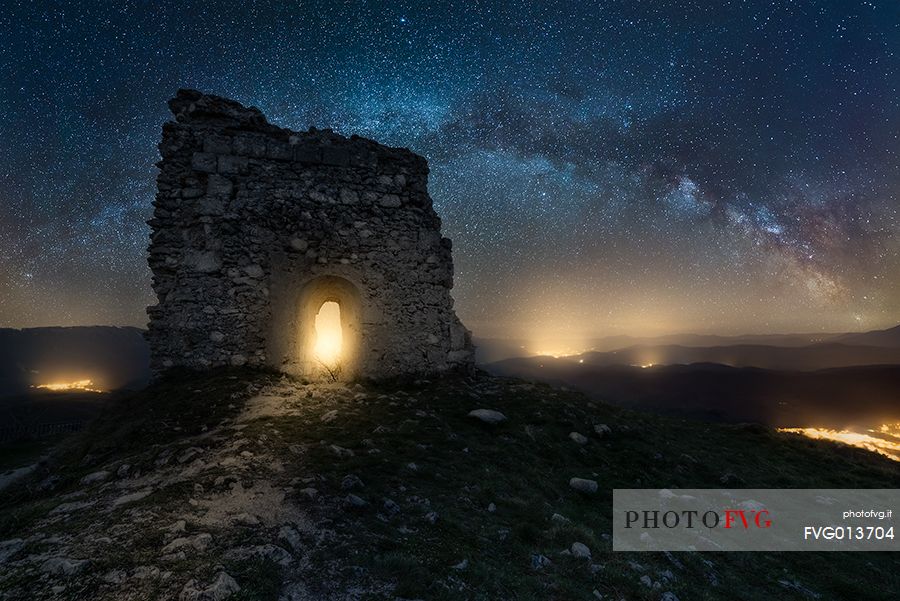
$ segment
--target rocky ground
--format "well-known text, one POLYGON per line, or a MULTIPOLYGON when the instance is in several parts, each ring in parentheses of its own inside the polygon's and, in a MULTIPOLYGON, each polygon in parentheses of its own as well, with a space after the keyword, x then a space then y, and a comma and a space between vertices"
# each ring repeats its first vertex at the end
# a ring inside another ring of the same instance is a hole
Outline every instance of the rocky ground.
POLYGON ((205 375, 181 374, 120 402, 88 430, 64 442, 51 457, 0 495, 0 599, 286 599, 632 599, 669 601, 695 599, 894 599, 900 597, 900 560, 892 554, 624 554, 611 552, 611 496, 615 487, 900 487, 898 465, 867 452, 775 433, 757 426, 731 427, 665 419, 593 403, 577 393, 490 376, 370 385, 305 384, 272 374, 230 370, 205 375))

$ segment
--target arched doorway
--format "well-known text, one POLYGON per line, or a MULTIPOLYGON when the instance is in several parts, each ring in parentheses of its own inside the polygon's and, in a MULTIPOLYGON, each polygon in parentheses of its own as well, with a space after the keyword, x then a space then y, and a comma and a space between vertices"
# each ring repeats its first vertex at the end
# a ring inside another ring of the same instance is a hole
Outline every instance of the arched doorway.
POLYGON ((334 276, 322 276, 309 281, 303 288, 299 296, 299 310, 297 345, 296 350, 302 375, 310 378, 334 381, 352 379, 357 373, 360 341, 360 297, 357 288, 348 280, 334 276))

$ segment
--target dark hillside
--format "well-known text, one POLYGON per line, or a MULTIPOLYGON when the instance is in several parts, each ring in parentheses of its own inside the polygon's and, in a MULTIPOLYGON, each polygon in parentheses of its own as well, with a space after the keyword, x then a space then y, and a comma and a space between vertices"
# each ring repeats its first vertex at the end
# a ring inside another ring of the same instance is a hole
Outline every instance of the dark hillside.
POLYGON ((574 387, 594 397, 627 407, 647 409, 670 415, 715 421, 757 422, 779 427, 812 426, 841 428, 856 424, 869 425, 900 421, 900 365, 879 365, 852 367, 805 372, 732 367, 715 364, 663 365, 646 368, 618 365, 608 366, 583 364, 564 358, 543 358, 509 359, 486 367, 498 375, 516 377, 574 387))
POLYGON ((595 403, 577 393, 480 374, 477 378, 374 385, 306 385, 271 375, 232 371, 170 379, 121 400, 86 431, 72 438, 47 464, 0 496, 2 559, 0 599, 86 599, 209 598, 228 590, 234 599, 526 599, 659 599, 667 592, 679 599, 896 599, 900 594, 900 560, 893 553, 612 554, 610 531, 612 489, 621 487, 870 487, 900 487, 900 465, 866 451, 775 433, 761 426, 730 426, 670 419, 595 403), (509 420, 492 427, 466 415, 479 407, 503 412, 509 420), (596 496, 584 497, 567 486, 572 476, 595 479, 600 487, 596 496), (582 560, 563 552, 576 541, 588 546, 593 557, 582 560), (593 432, 597 424, 607 424, 612 432, 600 437, 593 432), (589 437, 583 446, 568 437, 572 431, 589 437))

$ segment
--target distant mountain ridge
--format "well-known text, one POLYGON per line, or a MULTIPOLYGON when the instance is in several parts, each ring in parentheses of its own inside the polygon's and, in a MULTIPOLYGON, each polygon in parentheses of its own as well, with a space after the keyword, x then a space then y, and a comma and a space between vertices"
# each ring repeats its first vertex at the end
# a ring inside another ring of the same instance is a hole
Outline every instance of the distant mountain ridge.
MULTIPOLYGON (((623 335, 591 338, 578 344, 579 348, 595 352, 609 352, 636 346, 665 346, 710 347, 749 345, 760 345, 785 348, 802 347, 832 343, 867 346, 900 348, 900 325, 889 329, 858 333, 804 333, 782 334, 740 335, 691 334, 676 334, 653 337, 638 337, 623 335)), ((475 342, 478 347, 478 362, 485 364, 513 357, 533 356, 538 349, 524 339, 481 338, 476 336, 475 342)))
POLYGON ((855 334, 844 334, 832 340, 844 344, 876 346, 891 347, 896 347, 900 348, 900 324, 898 326, 888 329, 855 334))
POLYGON ((506 360, 489 365, 487 369, 494 374, 572 387, 606 402, 673 415, 716 421, 743 422, 758 422, 780 427, 812 426, 842 428, 855 424, 868 425, 900 421, 900 365, 877 365, 834 368, 815 371, 794 371, 728 366, 716 363, 659 366, 644 368, 621 365, 591 365, 566 358, 531 357, 506 360))
MULTIPOLYGON (((648 342, 605 351, 593 351, 564 357, 542 356, 511 357, 484 365, 492 373, 573 387, 606 401, 627 406, 704 419, 731 421, 756 421, 778 426, 814 425, 842 427, 855 423, 876 424, 900 420, 900 326, 891 329, 855 334, 833 334, 807 337, 806 344, 800 344, 806 335, 731 337, 687 335, 646 340, 677 340, 680 344, 653 344, 648 342)), ((603 344, 615 345, 634 340, 628 337, 607 338, 603 344)))
POLYGON ((654 346, 650 345, 635 346, 608 352, 591 352, 569 358, 581 361, 585 364, 606 366, 613 365, 632 365, 636 366, 714 363, 736 367, 754 367, 767 369, 808 371, 844 367, 887 364, 900 366, 900 347, 886 347, 851 345, 830 342, 800 347, 787 347, 748 344, 728 346, 698 347, 675 345, 654 346))
MULTIPOLYGON (((599 366, 702 362, 792 370, 811 370, 872 364, 900 364, 900 326, 889 329, 862 333, 801 334, 729 336, 687 334, 647 338, 620 336, 598 338, 590 344, 595 350, 578 357, 586 363, 599 366)), ((74 327, 0 328, 0 397, 27 392, 32 385, 52 381, 92 378, 105 389, 134 388, 144 385, 149 379, 149 352, 141 329, 132 327, 98 326, 74 327)), ((529 354, 523 340, 476 339, 480 363, 487 364, 529 354)))

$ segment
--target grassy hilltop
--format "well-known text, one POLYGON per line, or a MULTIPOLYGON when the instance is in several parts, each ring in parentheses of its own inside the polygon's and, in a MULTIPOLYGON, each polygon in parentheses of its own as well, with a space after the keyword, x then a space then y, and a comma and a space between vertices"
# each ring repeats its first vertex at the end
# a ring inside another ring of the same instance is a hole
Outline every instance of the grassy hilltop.
POLYGON ((279 375, 228 369, 206 374, 180 374, 121 399, 88 429, 66 440, 32 475, 0 494, 0 599, 554 599, 565 600, 900 599, 900 557, 892 553, 613 553, 610 548, 612 489, 644 487, 900 488, 900 465, 866 451, 780 434, 759 426, 729 426, 668 419, 591 402, 581 394, 479 373, 475 378, 370 384, 303 384, 279 375), (503 412, 508 420, 493 427, 466 415, 479 407, 503 412), (587 497, 568 487, 571 476, 597 480, 598 493, 587 497), (589 547, 591 558, 577 557, 567 551, 577 542, 589 547), (593 426, 606 423, 611 432, 598 437, 593 426), (571 431, 588 437, 584 445, 569 438, 571 431))

